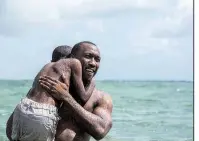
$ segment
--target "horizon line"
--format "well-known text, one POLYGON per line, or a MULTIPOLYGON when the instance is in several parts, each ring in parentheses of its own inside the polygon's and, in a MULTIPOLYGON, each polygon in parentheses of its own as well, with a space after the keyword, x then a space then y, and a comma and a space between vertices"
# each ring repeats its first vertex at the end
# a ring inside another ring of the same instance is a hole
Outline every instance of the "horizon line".
MULTIPOLYGON (((151 79, 145 79, 147 80, 141 79, 94 79, 97 81, 119 81, 117 82, 121 81, 119 82, 125 81, 123 82, 127 81, 126 82, 130 81, 133 82, 131 81, 138 82, 144 82, 142 81, 149 82, 164 82, 162 81, 167 82, 194 82, 194 80, 179 80, 181 79, 177 80, 167 79, 166 80, 162 79, 153 79, 155 80, 151 79)), ((0 81, 32 81, 35 79, 1 79, 0 77, 0 81)))

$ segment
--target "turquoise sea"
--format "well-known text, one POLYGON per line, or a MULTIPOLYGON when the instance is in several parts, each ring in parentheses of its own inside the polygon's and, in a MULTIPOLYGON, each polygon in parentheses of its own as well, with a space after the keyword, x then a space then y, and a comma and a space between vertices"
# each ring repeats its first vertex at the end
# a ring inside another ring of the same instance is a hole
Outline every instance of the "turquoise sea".
MULTIPOLYGON (((102 90, 110 93, 113 99, 114 108, 113 109, 113 126, 111 130, 108 134, 102 141, 193 141, 193 82, 186 82, 142 81, 97 81, 97 87, 102 90)), ((0 141, 6 141, 7 139, 5 133, 6 121, 21 98, 25 96, 33 82, 29 80, 18 81, 4 80, 0 80, 0 141)))

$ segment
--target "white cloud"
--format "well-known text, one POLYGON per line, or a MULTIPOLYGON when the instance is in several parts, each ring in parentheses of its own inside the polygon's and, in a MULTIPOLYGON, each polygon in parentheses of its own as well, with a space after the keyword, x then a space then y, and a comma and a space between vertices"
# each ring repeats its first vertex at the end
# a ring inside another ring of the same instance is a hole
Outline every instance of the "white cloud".
POLYGON ((99 32, 104 32, 103 21, 98 19, 92 19, 94 20, 89 20, 87 23, 88 28, 90 28, 92 30, 99 32))
MULTIPOLYGON (((19 34, 30 29, 40 27, 45 27, 53 28, 59 30, 70 28, 74 25, 81 24, 85 26, 89 30, 96 32, 105 32, 105 27, 103 17, 91 16, 93 15, 102 13, 105 15, 112 11, 129 8, 131 9, 135 8, 146 9, 156 9, 156 12, 164 11, 166 14, 159 17, 155 19, 150 19, 146 21, 142 21, 146 23, 140 25, 139 30, 138 36, 148 44, 153 44, 155 47, 155 42, 158 43, 162 40, 168 40, 174 36, 190 35, 185 32, 190 31, 188 26, 192 23, 191 19, 192 15, 192 0, 126 0, 120 1, 122 0, 69 0, 58 0, 60 1, 52 0, 7 0, 3 3, 4 7, 0 16, 0 34, 15 34, 19 34), (153 38, 164 38, 159 41, 153 38)), ((133 45, 135 41, 131 38, 135 38, 134 33, 135 28, 133 27, 129 31, 129 40, 133 45)), ((76 38, 79 38, 81 34, 81 31, 76 31, 76 38)), ((143 46, 142 42, 138 42, 139 46, 143 46)), ((118 13, 114 13, 117 15, 118 13)))
MULTIPOLYGON (((191 29, 192 23, 192 0, 107 0, 26 0, 5 0, 0 2, 0 36, 0 40, 4 47, 14 47, 20 53, 19 49, 23 49, 26 54, 27 44, 30 44, 29 48, 33 48, 31 52, 36 52, 30 58, 28 64, 34 64, 35 60, 31 59, 34 58, 39 60, 37 61, 49 61, 48 57, 54 45, 65 44, 71 44, 87 39, 95 42, 100 45, 100 50, 105 52, 104 56, 111 60, 107 63, 107 59, 103 63, 105 67, 111 64, 113 70, 115 66, 115 62, 120 62, 119 60, 127 61, 130 59, 138 59, 135 57, 142 57, 149 56, 157 59, 156 55, 160 57, 159 53, 163 53, 167 57, 172 55, 175 59, 180 56, 186 58, 191 56, 187 51, 191 52, 191 43, 192 33, 191 29), (185 50, 185 46, 190 49, 185 50), (152 54, 155 56, 150 56, 152 54)), ((24 68, 23 72, 28 76, 28 71, 29 67, 24 68)), ((23 58, 18 57, 16 62, 20 62, 23 58)), ((40 69, 32 65, 32 70, 35 68, 40 69)), ((129 66, 129 71, 131 68, 131 63, 129 66)), ((10 75, 12 70, 15 70, 10 68, 10 75)), ((133 65, 137 64, 136 60, 133 65)), ((144 61, 139 64, 144 64, 144 61)))
MULTIPOLYGON (((5 32, 10 29, 13 31, 21 31, 25 26, 30 27, 31 25, 56 26, 59 28, 67 25, 67 23, 75 22, 85 17, 92 21, 88 22, 90 28, 97 29, 93 27, 93 19, 92 15, 113 11, 118 9, 133 8, 156 8, 169 6, 168 2, 164 0, 151 0, 150 2, 147 0, 123 0, 121 3, 121 0, 77 0, 58 0, 60 1, 52 0, 6 0, 2 5, 3 8, 2 13, 0 16, 1 28, 3 28, 5 32)), ((103 31, 103 26, 101 22, 96 25, 98 30, 101 32, 103 31)))
POLYGON ((192 1, 188 0, 178 0, 176 4, 171 8, 166 9, 166 11, 160 7, 159 6, 159 11, 160 11, 164 10, 164 14, 163 14, 157 18, 145 20, 142 21, 147 24, 145 24, 141 23, 139 27, 138 31, 136 35, 133 31, 129 31, 129 37, 130 46, 132 53, 142 54, 146 54, 150 53, 154 51, 160 51, 163 53, 179 55, 181 55, 182 51, 180 51, 181 47, 185 45, 186 44, 188 48, 192 48, 192 32, 193 21, 192 16, 193 18, 192 9, 192 1))
POLYGON ((191 27, 193 23, 192 19, 193 21, 193 5, 192 7, 193 2, 190 0, 179 0, 177 4, 175 9, 174 9, 164 17, 160 19, 159 20, 154 22, 154 25, 156 28, 157 29, 161 31, 161 28, 163 33, 163 31, 170 32, 172 34, 177 34, 181 32, 184 28, 188 28, 190 31, 191 29, 190 25, 191 27), (155 22, 156 22, 158 23, 155 24, 155 22))
POLYGON ((181 9, 186 10, 188 11, 183 11, 189 13, 193 11, 193 0, 178 0, 178 4, 177 8, 180 10, 183 10, 181 9))
POLYGON ((29 23, 39 23, 51 21, 51 22, 55 20, 55 21, 59 19, 59 12, 57 8, 56 7, 56 2, 52 0, 40 0, 42 1, 37 0, 33 1, 33 0, 28 1, 24 0, 8 0, 6 3, 6 11, 9 15, 10 16, 17 18, 19 21, 23 21, 29 23))

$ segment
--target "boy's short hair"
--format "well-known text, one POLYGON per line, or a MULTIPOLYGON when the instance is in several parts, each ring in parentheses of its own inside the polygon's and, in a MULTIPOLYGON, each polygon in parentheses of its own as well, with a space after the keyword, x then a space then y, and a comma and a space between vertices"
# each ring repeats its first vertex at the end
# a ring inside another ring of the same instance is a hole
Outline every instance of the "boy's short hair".
POLYGON ((55 62, 63 58, 69 58, 71 53, 72 47, 66 45, 63 45, 56 47, 53 52, 52 54, 52 58, 51 62, 55 62))

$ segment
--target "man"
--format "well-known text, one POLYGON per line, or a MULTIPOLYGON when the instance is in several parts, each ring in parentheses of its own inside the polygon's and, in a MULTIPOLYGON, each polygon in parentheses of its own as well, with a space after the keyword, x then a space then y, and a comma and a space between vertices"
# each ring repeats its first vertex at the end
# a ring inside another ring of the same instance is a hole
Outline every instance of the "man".
MULTIPOLYGON (((40 84, 56 98, 63 101, 63 105, 59 112, 62 119, 58 123, 56 135, 56 141, 89 141, 91 136, 98 140, 102 139, 108 133, 112 126, 112 116, 111 118, 112 110, 112 100, 110 96, 104 92, 94 89, 88 101, 85 103, 80 102, 79 97, 76 97, 74 88, 70 88, 71 95, 64 92, 64 84, 59 81, 54 79, 50 77, 41 77, 40 80, 40 84)), ((85 88, 87 89, 91 86, 93 78, 97 72, 100 62, 100 54, 99 50, 96 45, 90 42, 85 41, 79 43, 74 46, 71 52, 71 56, 77 59, 81 62, 82 66, 82 77, 85 88)))
MULTIPOLYGON (((59 46, 55 48, 52 54, 52 61, 50 62, 55 62, 63 58, 66 58, 70 56, 71 51, 72 47, 66 46, 59 46)), ((6 132, 7 136, 9 139, 9 140, 13 140, 11 138, 12 129, 13 119, 13 112, 12 114, 9 118, 7 122, 6 132)))

